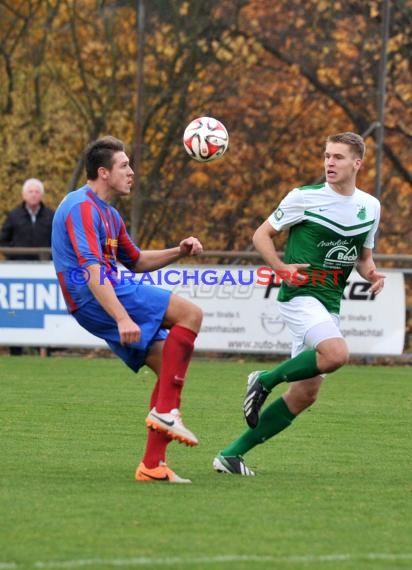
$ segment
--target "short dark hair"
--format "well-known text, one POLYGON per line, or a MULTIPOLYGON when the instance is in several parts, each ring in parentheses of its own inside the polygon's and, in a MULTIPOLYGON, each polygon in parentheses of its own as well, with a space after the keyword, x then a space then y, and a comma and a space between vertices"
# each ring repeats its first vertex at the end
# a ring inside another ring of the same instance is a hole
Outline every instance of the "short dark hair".
POLYGON ((87 178, 90 180, 96 180, 98 177, 98 170, 101 166, 110 170, 113 164, 113 157, 116 152, 120 152, 126 150, 123 142, 116 138, 111 136, 107 136, 89 143, 84 152, 84 156, 87 178))
POLYGON ((351 132, 344 132, 328 136, 326 143, 340 143, 345 144, 351 147, 353 153, 360 158, 363 159, 365 155, 365 146, 364 139, 359 135, 355 133, 351 132))

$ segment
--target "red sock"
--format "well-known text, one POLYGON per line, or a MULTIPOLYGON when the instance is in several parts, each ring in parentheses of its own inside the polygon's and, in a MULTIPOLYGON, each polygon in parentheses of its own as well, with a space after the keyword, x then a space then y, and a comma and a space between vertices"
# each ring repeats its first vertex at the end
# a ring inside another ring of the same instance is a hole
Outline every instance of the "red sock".
POLYGON ((194 343, 198 333, 180 325, 174 325, 171 329, 165 343, 163 350, 161 369, 159 380, 159 390, 156 402, 156 410, 161 413, 169 412, 172 409, 180 407, 180 398, 183 387, 185 377, 194 349, 194 343))
POLYGON ((166 456, 166 449, 171 440, 165 433, 156 431, 149 429, 147 437, 145 453, 142 460, 147 468, 152 469, 158 466, 161 461, 165 462, 166 456))
MULTIPOLYGON (((150 469, 157 467, 160 461, 165 461, 166 453, 166 449, 171 440, 166 434, 149 429, 147 438, 145 454, 142 460, 146 467, 150 469)), ((149 407, 150 410, 156 405, 159 389, 160 382, 157 380, 151 396, 149 407)))

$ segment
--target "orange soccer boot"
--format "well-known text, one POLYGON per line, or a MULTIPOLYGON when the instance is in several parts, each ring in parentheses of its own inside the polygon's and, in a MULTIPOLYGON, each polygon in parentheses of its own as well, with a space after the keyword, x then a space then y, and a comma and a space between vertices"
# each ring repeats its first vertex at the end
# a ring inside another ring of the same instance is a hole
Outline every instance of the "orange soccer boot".
POLYGON ((135 475, 136 481, 151 482, 160 481, 158 482, 181 483, 191 483, 191 479, 185 479, 180 477, 173 471, 169 468, 165 462, 159 462, 158 467, 152 468, 147 468, 142 461, 137 468, 135 475))

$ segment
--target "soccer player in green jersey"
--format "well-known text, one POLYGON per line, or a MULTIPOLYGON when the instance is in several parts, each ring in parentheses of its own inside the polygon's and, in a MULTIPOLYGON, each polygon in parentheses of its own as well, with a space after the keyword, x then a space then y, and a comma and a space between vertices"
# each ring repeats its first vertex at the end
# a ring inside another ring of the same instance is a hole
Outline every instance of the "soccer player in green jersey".
POLYGON ((354 266, 362 277, 371 283, 370 292, 376 295, 383 289, 385 276, 377 271, 372 254, 380 213, 380 201, 356 187, 356 179, 365 154, 364 138, 354 133, 346 132, 327 137, 324 158, 325 183, 297 188, 289 192, 276 209, 254 234, 253 243, 266 262, 279 277, 283 278, 278 297, 280 313, 292 335, 292 357, 269 371, 255 371, 250 374, 243 409, 248 429, 218 454, 213 461, 213 468, 219 472, 251 476, 255 474, 244 462, 243 455, 259 444, 263 443, 288 427, 297 416, 315 402, 325 375, 342 367, 348 360, 348 348, 339 328, 340 305, 346 281, 354 266), (290 383, 285 393, 260 411, 263 404, 273 388, 283 382, 290 383), (283 261, 278 255, 274 242, 276 235, 283 230, 289 230, 283 261))

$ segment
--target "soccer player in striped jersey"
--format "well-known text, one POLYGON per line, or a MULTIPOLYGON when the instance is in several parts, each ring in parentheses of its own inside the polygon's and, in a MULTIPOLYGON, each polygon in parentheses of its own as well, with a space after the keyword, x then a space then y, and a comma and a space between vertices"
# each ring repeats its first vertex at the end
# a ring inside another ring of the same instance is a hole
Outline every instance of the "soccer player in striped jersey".
POLYGON ((85 150, 86 184, 78 190, 69 193, 60 204, 53 221, 52 236, 52 251, 55 268, 68 309, 79 324, 91 333, 105 340, 112 351, 136 373, 145 364, 155 372, 157 379, 152 395, 146 423, 149 429, 145 453, 135 473, 136 481, 161 481, 175 483, 190 483, 189 479, 182 479, 167 466, 166 449, 171 440, 176 440, 190 446, 198 445, 197 437, 183 424, 180 411, 180 400, 186 374, 194 348, 194 343, 201 326, 202 312, 196 305, 168 291, 133 280, 134 273, 150 272, 170 264, 185 256, 195 256, 202 252, 202 245, 196 237, 185 238, 175 247, 157 251, 140 250, 133 242, 118 211, 111 204, 112 199, 130 194, 134 174, 122 142, 113 137, 105 137, 91 143, 85 150), (124 272, 118 270, 118 261, 129 270, 126 279, 124 272))
POLYGON ((250 476, 255 474, 245 463, 243 455, 259 444, 263 443, 289 426, 297 416, 315 402, 325 375, 338 369, 348 361, 348 348, 339 328, 340 305, 347 279, 354 266, 362 277, 371 283, 370 292, 377 295, 384 287, 384 275, 377 271, 373 259, 372 250, 380 216, 380 201, 356 187, 356 179, 364 158, 365 146, 362 136, 349 132, 328 136, 324 156, 325 183, 297 188, 289 192, 276 209, 254 234, 253 243, 266 262, 282 280, 278 298, 279 311, 292 336, 292 357, 271 370, 251 372, 242 409, 249 428, 216 456, 213 462, 214 469, 219 472, 250 476), (283 382, 289 383, 288 391, 259 411, 273 388, 283 382), (289 232, 283 261, 278 255, 274 240, 278 233, 284 230, 289 232))

